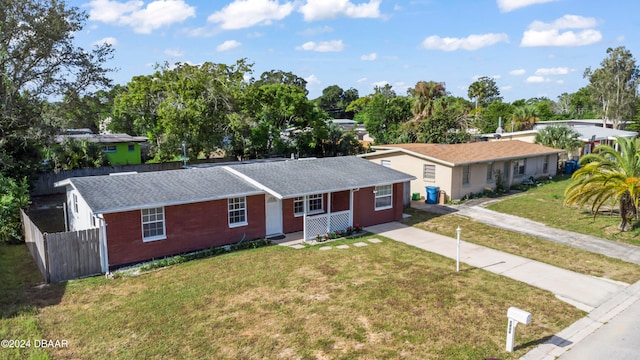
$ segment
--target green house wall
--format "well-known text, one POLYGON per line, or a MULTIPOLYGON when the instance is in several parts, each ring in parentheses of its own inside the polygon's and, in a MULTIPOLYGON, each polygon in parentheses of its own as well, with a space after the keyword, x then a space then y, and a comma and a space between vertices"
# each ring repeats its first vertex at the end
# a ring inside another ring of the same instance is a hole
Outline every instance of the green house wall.
POLYGON ((112 165, 141 164, 141 154, 140 147, 139 143, 135 143, 126 143, 104 144, 103 148, 107 157, 112 165), (114 146, 116 147, 115 151, 106 150, 108 146, 114 146), (129 151, 129 145, 133 145, 133 151, 129 151))

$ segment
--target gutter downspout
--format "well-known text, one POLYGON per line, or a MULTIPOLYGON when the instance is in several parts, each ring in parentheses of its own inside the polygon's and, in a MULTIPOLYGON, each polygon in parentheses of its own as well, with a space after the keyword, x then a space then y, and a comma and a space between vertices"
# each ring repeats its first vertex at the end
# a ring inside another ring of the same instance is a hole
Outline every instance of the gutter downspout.
POLYGON ((106 227, 107 225, 102 213, 97 215, 97 217, 99 220, 99 245, 101 264, 101 270, 105 275, 109 275, 109 266, 108 255, 107 240, 106 227))

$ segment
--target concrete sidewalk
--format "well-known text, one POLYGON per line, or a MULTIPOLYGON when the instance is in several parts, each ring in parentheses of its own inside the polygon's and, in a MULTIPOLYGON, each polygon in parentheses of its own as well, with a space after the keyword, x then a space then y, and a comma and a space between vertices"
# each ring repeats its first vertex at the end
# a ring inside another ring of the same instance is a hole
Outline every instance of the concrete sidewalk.
MULTIPOLYGON (((599 306, 615 295, 626 288, 627 284, 581 274, 570 271, 536 261, 466 242, 461 240, 460 262, 508 277, 554 293, 559 298, 585 311, 590 311, 599 306)), ((451 238, 394 222, 368 227, 364 230, 374 233, 450 258, 456 259, 456 239, 451 238)))

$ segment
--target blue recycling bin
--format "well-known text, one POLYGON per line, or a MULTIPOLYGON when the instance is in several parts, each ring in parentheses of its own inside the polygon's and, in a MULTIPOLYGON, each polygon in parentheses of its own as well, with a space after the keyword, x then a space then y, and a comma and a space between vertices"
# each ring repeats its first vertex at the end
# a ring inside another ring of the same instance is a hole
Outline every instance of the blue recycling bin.
POLYGON ((565 174, 571 175, 572 174, 577 170, 578 166, 578 162, 575 160, 570 160, 565 162, 565 174))
POLYGON ((426 186, 426 198, 425 202, 428 204, 437 204, 438 197, 439 191, 439 187, 430 186, 426 186))

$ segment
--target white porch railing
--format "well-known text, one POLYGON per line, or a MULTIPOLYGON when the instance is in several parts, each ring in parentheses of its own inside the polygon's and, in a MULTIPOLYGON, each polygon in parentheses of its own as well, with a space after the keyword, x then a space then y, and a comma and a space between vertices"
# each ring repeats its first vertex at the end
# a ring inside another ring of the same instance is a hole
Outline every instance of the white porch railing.
POLYGON ((351 215, 349 210, 343 211, 310 216, 305 216, 305 230, 304 232, 306 240, 310 240, 315 239, 317 235, 321 236, 327 233, 332 233, 336 231, 345 231, 350 224, 351 215))

